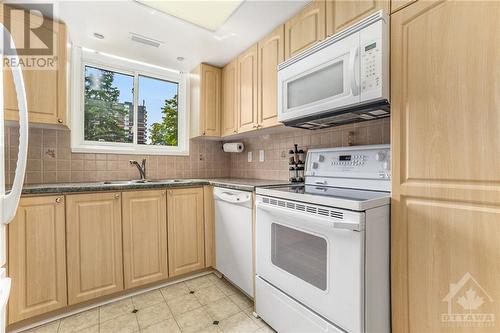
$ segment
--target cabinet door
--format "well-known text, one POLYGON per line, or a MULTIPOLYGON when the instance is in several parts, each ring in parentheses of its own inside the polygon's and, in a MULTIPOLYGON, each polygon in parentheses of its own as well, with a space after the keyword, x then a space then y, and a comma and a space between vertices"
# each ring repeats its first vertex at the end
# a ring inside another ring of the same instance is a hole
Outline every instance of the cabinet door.
POLYGON ((204 211, 204 231, 205 253, 205 263, 206 267, 215 267, 215 203, 213 193, 213 186, 207 185, 203 187, 204 211))
MULTIPOLYGON (((27 99, 28 117, 30 122, 36 123, 53 124, 66 124, 66 25, 46 19, 40 29, 42 34, 53 36, 53 45, 56 58, 54 65, 49 69, 35 69, 27 67, 22 67, 27 99)), ((4 97, 5 119, 17 121, 19 119, 17 98, 11 70, 6 67, 4 69, 4 97)), ((13 29, 13 35, 14 41, 20 43, 24 40, 24 36, 20 36, 24 29, 13 29)), ((24 23, 17 18, 8 18, 16 26, 23 27, 24 23)), ((36 20, 42 20, 38 17, 31 14, 31 19, 36 20)), ((5 18, 2 16, 1 21, 5 18)))
POLYGON ((390 5, 389 0, 365 0, 359 1, 338 0, 334 1, 326 1, 326 22, 327 36, 330 36, 343 29, 346 28, 360 20, 379 10, 383 9, 387 15, 389 12, 389 7, 390 5))
POLYGON ((122 193, 123 244, 124 278, 125 288, 131 288, 168 278, 167 257, 166 190, 155 190, 153 191, 134 191, 122 193))
POLYGON ((418 0, 391 0, 391 14, 413 3, 417 1, 418 0))
POLYGON ((278 64, 284 61, 284 25, 281 25, 268 36, 258 43, 258 121, 259 127, 270 127, 278 125, 277 114, 277 68, 278 64))
POLYGON ((184 189, 172 189, 168 190, 167 206, 168 244, 168 254, 169 276, 172 277, 200 269, 205 268, 204 247, 204 232, 203 209, 203 188, 186 188, 184 189))
POLYGON ((238 57, 238 66, 237 71, 238 85, 238 133, 252 130, 257 128, 257 63, 257 43, 238 57))
POLYGON ((202 128, 202 135, 211 136, 220 136, 220 130, 221 94, 221 69, 204 64, 202 64, 201 67, 201 108, 200 112, 202 128))
POLYGON ((500 314, 500 212, 500 130, 499 105, 500 67, 500 1, 421 1, 402 9, 391 15, 391 105, 392 185, 391 243, 392 287, 392 327, 394 332, 473 332, 498 331, 499 322, 473 321, 453 322, 448 319, 482 316, 499 318, 500 314))
POLYGON ((121 197, 119 193, 93 193, 70 195, 66 196, 67 206, 66 215, 68 278, 68 296, 70 305, 123 290, 122 236, 121 219, 121 197))
POLYGON ((237 85, 237 58, 224 67, 222 71, 222 127, 221 125, 222 136, 232 135, 237 133, 237 85))
POLYGON ((303 10, 285 23, 285 60, 299 53, 325 38, 325 0, 314 0, 311 4, 307 5, 303 10))
POLYGON ((64 198, 60 196, 48 196, 46 197, 30 197, 21 199, 16 216, 8 228, 8 274, 12 279, 12 287, 9 302, 9 324, 67 306, 66 279, 66 263, 64 198))

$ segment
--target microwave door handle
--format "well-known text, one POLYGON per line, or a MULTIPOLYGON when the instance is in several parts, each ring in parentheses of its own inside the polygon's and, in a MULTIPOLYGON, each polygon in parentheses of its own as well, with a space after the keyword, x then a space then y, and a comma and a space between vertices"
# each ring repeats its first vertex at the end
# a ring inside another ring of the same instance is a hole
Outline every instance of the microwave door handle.
POLYGON ((355 70, 356 65, 356 61, 358 57, 359 46, 353 48, 350 54, 349 61, 350 84, 351 91, 353 96, 355 96, 359 95, 359 83, 357 82, 355 70))

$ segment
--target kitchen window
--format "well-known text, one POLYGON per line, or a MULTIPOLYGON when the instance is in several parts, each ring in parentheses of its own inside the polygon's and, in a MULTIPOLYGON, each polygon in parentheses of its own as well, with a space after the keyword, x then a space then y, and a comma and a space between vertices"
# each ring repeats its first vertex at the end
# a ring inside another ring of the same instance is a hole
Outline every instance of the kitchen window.
POLYGON ((140 154, 188 155, 187 116, 185 104, 185 78, 181 73, 135 61, 94 52, 75 47, 73 54, 75 61, 73 65, 72 96, 72 116, 71 120, 72 138, 72 148, 73 152, 140 154))

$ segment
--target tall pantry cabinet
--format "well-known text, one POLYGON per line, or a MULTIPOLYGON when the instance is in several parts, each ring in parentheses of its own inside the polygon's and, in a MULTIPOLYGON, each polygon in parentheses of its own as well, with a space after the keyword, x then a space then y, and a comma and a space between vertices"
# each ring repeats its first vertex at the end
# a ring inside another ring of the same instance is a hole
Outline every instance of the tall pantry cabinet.
MULTIPOLYGON (((500 161, 500 134, 499 130, 500 104, 500 1, 419 1, 399 10, 391 16, 391 140, 393 161, 392 198, 392 327, 394 332, 485 332, 485 327, 474 325, 463 328, 446 326, 451 324, 442 315, 465 312, 458 300, 471 288, 483 301, 480 306, 469 309, 473 313, 500 313, 500 161)), ((498 323, 491 331, 498 331, 498 323)))

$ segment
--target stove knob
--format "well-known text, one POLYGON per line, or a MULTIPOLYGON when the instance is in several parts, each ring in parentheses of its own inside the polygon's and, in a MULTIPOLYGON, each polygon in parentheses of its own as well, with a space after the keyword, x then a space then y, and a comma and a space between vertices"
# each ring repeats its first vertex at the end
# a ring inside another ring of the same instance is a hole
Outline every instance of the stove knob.
POLYGON ((385 170, 389 170, 389 166, 390 168, 389 163, 388 161, 387 161, 383 163, 383 167, 385 170))
POLYGON ((312 168, 315 169, 319 168, 318 167, 318 163, 317 162, 313 162, 312 164, 312 168))
POLYGON ((324 160, 324 156, 322 155, 318 155, 317 159, 319 163, 320 162, 323 162, 324 160))
POLYGON ((376 160, 379 161, 384 161, 385 157, 386 157, 384 152, 381 151, 377 153, 375 157, 376 160))

